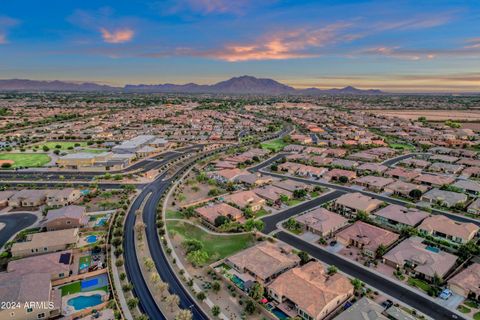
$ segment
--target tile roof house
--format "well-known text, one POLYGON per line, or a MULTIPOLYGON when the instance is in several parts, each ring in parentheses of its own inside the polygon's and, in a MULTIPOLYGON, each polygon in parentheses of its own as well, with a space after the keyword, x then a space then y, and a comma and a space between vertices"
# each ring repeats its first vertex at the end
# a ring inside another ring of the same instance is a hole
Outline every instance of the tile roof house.
POLYGON ((478 182, 471 180, 457 180, 452 186, 457 188, 463 191, 464 192, 474 196, 476 196, 480 194, 480 185, 478 182))
POLYGON ((480 297, 480 263, 474 263, 454 276, 448 281, 449 288, 454 292, 461 296, 476 299, 480 297))
POLYGON ((13 195, 9 198, 8 205, 14 208, 19 207, 32 207, 39 206, 44 204, 46 199, 46 190, 36 190, 24 189, 19 191, 13 195))
POLYGON ((51 277, 49 273, 34 272, 32 273, 2 272, 0 275, 0 301, 7 302, 14 302, 22 304, 20 308, 10 309, 0 309, 0 319, 26 320, 43 319, 48 319, 60 316, 62 303, 61 302, 61 293, 56 289, 52 289, 51 282, 51 277), (32 302, 40 302, 32 308, 24 308, 24 305, 32 302), (42 302, 48 305, 44 306, 39 303, 42 302))
POLYGON ((279 180, 272 183, 273 186, 289 191, 293 193, 296 190, 310 190, 311 186, 305 183, 289 179, 284 179, 286 180, 279 180))
POLYGON ((334 320, 386 320, 390 319, 383 315, 384 307, 366 297, 362 297, 361 299, 356 302, 350 307, 338 315, 334 320))
POLYGON ((323 208, 318 208, 313 210, 299 216, 294 219, 303 226, 305 230, 313 233, 325 238, 329 238, 338 230, 348 225, 348 219, 347 219, 340 215, 323 208))
POLYGON ((468 206, 467 211, 468 213, 473 214, 480 214, 480 198, 477 198, 468 206))
POLYGON ((403 241, 383 256, 384 263, 394 268, 403 268, 415 274, 428 280, 430 280, 436 275, 439 277, 444 277, 454 266, 457 259, 455 255, 442 251, 438 248, 434 248, 422 243, 423 239, 419 237, 412 237, 403 241))
POLYGON ((224 196, 223 199, 225 202, 234 204, 242 209, 249 208, 254 212, 260 210, 266 201, 258 196, 252 191, 248 190, 249 191, 243 191, 237 192, 224 196))
POLYGON ((439 204, 448 207, 453 207, 458 204, 464 204, 468 199, 467 195, 450 191, 442 190, 436 188, 429 191, 423 195, 419 200, 424 201, 434 204, 439 204))
POLYGON ((311 319, 320 320, 325 318, 334 311, 342 306, 342 304, 352 296, 353 292, 353 287, 348 278, 338 273, 332 275, 328 275, 322 264, 316 261, 312 261, 302 266, 292 269, 282 274, 270 284, 267 288, 269 295, 280 304, 280 308, 284 305, 293 307, 299 317, 306 319, 311 319))
POLYGON ((353 193, 348 193, 341 196, 336 199, 334 203, 334 207, 336 211, 344 215, 349 216, 353 216, 359 212, 371 213, 373 211, 379 208, 383 203, 382 201, 364 195, 358 192, 353 193))
POLYGON ((233 180, 238 183, 242 183, 249 186, 259 186, 267 184, 271 182, 272 178, 268 176, 264 176, 260 174, 256 173, 250 173, 248 174, 243 174, 238 176, 233 180))
POLYGON ((0 191, 0 207, 3 207, 8 206, 8 202, 11 197, 17 192, 12 190, 12 191, 7 190, 5 191, 0 191))
POLYGON ((78 228, 86 226, 89 220, 89 217, 86 213, 86 208, 82 206, 70 205, 56 209, 47 211, 46 221, 43 223, 43 227, 50 231, 67 229, 72 228, 78 228))
POLYGON ((7 267, 7 272, 15 272, 19 274, 36 273, 49 273, 52 281, 70 276, 73 259, 72 251, 68 250, 68 251, 55 252, 53 253, 38 255, 16 260, 10 261, 7 267))
POLYGON ((243 216, 243 212, 240 210, 225 203, 220 203, 216 204, 209 204, 205 206, 195 209, 195 212, 204 220, 208 222, 213 225, 215 224, 215 219, 219 216, 226 216, 235 221, 241 219, 243 216))
POLYGON ((394 194, 406 197, 410 197, 410 192, 413 190, 418 190, 422 192, 423 193, 427 191, 428 187, 427 186, 410 183, 399 180, 392 183, 384 188, 385 191, 394 194))
POLYGON ((368 173, 376 173, 381 174, 385 172, 388 168, 387 166, 379 164, 373 163, 364 163, 360 165, 355 169, 359 172, 368 173))
POLYGON ((328 181, 338 181, 342 176, 347 177, 348 181, 350 181, 356 178, 357 177, 356 172, 347 170, 339 169, 333 169, 323 174, 323 178, 328 181))
POLYGON ((455 178, 448 176, 437 175, 431 174, 421 174, 421 175, 415 178, 414 180, 415 182, 420 184, 429 186, 440 187, 453 183, 455 180, 455 178))
POLYGON ((440 162, 435 162, 427 169, 434 172, 441 172, 449 174, 457 174, 461 172, 465 167, 462 165, 451 164, 440 162))
POLYGON ((37 233, 27 236, 27 241, 14 243, 11 248, 12 257, 24 257, 66 250, 76 245, 79 237, 78 232, 78 228, 73 229, 69 229, 37 233))
POLYGON ((422 233, 430 235, 457 243, 463 244, 473 239, 476 235, 479 230, 478 226, 472 223, 464 223, 455 221, 445 216, 441 215, 434 215, 427 218, 418 226, 418 230, 422 233))
POLYGON ((391 177, 397 179, 408 182, 408 181, 412 181, 415 178, 420 175, 420 173, 415 171, 409 170, 404 169, 399 167, 395 167, 397 168, 390 169, 385 172, 386 177, 391 177))
POLYGON ((384 187, 394 182, 395 180, 391 178, 387 178, 375 176, 363 176, 354 180, 353 182, 358 185, 368 188, 368 189, 376 192, 380 192, 384 190, 384 187))
POLYGON ((419 210, 415 208, 409 208, 399 205, 391 204, 386 207, 379 210, 372 214, 376 217, 376 219, 382 223, 385 223, 396 228, 400 230, 405 227, 415 227, 421 223, 425 219, 429 216, 429 213, 419 210))
POLYGON ((224 262, 240 273, 246 273, 254 277, 256 281, 265 284, 269 282, 287 270, 297 266, 300 262, 298 255, 293 252, 293 248, 287 245, 278 243, 272 243, 267 240, 227 258, 224 262))
POLYGON ((282 195, 287 197, 290 198, 293 196, 293 193, 284 189, 283 189, 270 185, 262 187, 251 190, 255 193, 260 197, 263 198, 268 201, 277 202, 279 201, 282 195))
POLYGON ((363 253, 371 257, 375 257, 377 248, 382 245, 388 247, 398 240, 399 235, 390 231, 381 228, 361 221, 357 221, 353 224, 335 235, 335 239, 340 243, 346 246, 351 245, 362 250, 363 253))

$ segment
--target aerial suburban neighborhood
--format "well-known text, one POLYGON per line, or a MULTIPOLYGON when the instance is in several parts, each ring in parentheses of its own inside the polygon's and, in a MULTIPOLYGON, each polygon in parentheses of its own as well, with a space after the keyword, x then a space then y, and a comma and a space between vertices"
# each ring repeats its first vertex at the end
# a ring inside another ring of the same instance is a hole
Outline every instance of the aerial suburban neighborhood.
POLYGON ((419 1, 239 0, 37 1, 5 1, 0 6, 0 320, 76 319, 86 320, 480 320, 480 23, 480 3, 473 1, 429 0, 419 1))

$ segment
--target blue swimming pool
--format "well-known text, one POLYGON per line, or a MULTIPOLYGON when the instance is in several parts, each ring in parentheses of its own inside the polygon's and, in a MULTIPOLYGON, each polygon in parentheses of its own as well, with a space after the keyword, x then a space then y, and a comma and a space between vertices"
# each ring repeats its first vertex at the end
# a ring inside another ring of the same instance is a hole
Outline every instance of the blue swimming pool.
POLYGON ((289 319, 289 316, 281 310, 279 308, 275 308, 272 310, 271 311, 278 319, 283 320, 289 319))
POLYGON ((108 219, 109 218, 104 217, 103 218, 99 218, 96 222, 95 226, 104 226, 106 223, 108 219))
POLYGON ((97 240, 97 236, 95 235, 90 235, 85 238, 85 239, 87 243, 95 243, 97 240))
POLYGON ((93 294, 95 295, 85 296, 79 296, 68 300, 67 304, 73 307, 76 311, 84 309, 98 305, 102 303, 102 298, 100 294, 93 294))

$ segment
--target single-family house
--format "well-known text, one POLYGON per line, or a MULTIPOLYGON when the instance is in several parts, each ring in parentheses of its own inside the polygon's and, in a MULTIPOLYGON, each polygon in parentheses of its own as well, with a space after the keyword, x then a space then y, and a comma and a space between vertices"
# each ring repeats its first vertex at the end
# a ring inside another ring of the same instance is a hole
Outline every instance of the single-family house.
POLYGON ((380 192, 384 190, 385 186, 386 186, 394 182, 395 180, 391 178, 388 178, 376 176, 363 176, 358 178, 353 181, 356 184, 364 187, 375 192, 380 192))
POLYGON ((429 216, 429 213, 420 210, 415 208, 409 208, 395 204, 391 204, 373 213, 375 217, 380 223, 395 227, 396 229, 400 230, 406 227, 415 227, 421 223, 425 219, 429 216))
POLYGON ((259 211, 266 202, 265 199, 261 198, 252 191, 248 190, 244 191, 237 192, 224 196, 223 198, 225 202, 235 205, 242 209, 250 208, 254 212, 259 211))
POLYGON ((334 318, 334 320, 390 320, 382 314, 385 308, 382 306, 366 297, 362 297, 362 298, 354 303, 354 304, 334 318))
POLYGON ((37 233, 28 235, 26 241, 14 243, 11 248, 12 257, 26 257, 36 255, 66 250, 75 246, 79 238, 78 227, 73 229, 69 229, 37 233))
POLYGON ((390 231, 381 228, 362 221, 356 221, 355 223, 339 232, 335 235, 335 239, 340 243, 346 246, 353 246, 358 248, 366 255, 372 257, 376 256, 377 249, 381 246, 388 247, 397 241, 399 237, 399 235, 390 231))
POLYGON ((52 280, 62 279, 70 276, 72 270, 73 256, 71 249, 66 251, 56 252, 28 257, 21 259, 13 260, 8 263, 7 272, 15 272, 19 274, 38 273, 46 273, 50 274, 52 280))
POLYGON ((46 221, 43 223, 43 227, 50 231, 67 229, 72 228, 80 228, 86 226, 89 220, 89 218, 86 212, 86 207, 74 205, 70 205, 56 209, 47 211, 46 221))
POLYGON ((348 193, 341 196, 336 199, 333 206, 336 211, 348 217, 354 216, 360 212, 366 213, 368 214, 382 206, 383 202, 381 201, 362 194, 358 192, 353 193, 348 193))
POLYGON ((466 243, 474 238, 479 231, 479 227, 475 224, 471 223, 458 222, 447 217, 442 215, 433 215, 423 220, 423 221, 418 227, 418 229, 421 233, 442 239, 448 240, 457 243, 462 244, 466 243))
POLYGON ((460 179, 462 180, 457 180, 452 186, 457 188, 463 191, 464 192, 474 196, 478 196, 480 193, 480 184, 477 182, 472 180, 464 179, 460 179))
POLYGON ((208 204, 198 208, 194 210, 199 216, 201 218, 205 221, 215 226, 215 219, 220 216, 224 216, 230 219, 235 221, 240 220, 243 216, 243 212, 240 210, 226 203, 219 203, 215 204, 208 204))
POLYGON ((281 197, 283 196, 289 198, 293 197, 293 193, 284 189, 282 189, 272 185, 268 185, 266 186, 265 186, 253 189, 252 191, 260 197, 268 201, 275 203, 279 201, 280 201, 281 197))
POLYGON ((450 191, 442 190, 435 188, 422 195, 420 199, 422 201, 428 202, 433 204, 437 204, 448 207, 453 207, 457 205, 461 205, 465 204, 468 198, 467 195, 460 193, 450 191))
POLYGON ((319 320, 324 319, 334 311, 342 307, 343 303, 349 299, 353 294, 353 287, 349 279, 345 276, 338 273, 329 276, 321 262, 312 261, 302 266, 292 269, 282 274, 270 284, 268 285, 267 289, 269 296, 279 303, 279 309, 293 310, 301 319, 310 319, 319 320))
POLYGON ((341 169, 333 169, 323 174, 323 178, 328 181, 340 181, 341 177, 346 177, 347 181, 351 181, 357 178, 356 172, 354 171, 347 170, 341 169))
POLYGON ((472 299, 478 299, 480 296, 480 263, 474 263, 452 277, 448 282, 448 285, 451 290, 461 296, 472 299))
POLYGON ((442 251, 436 247, 432 247, 422 243, 423 239, 419 237, 412 237, 403 241, 383 256, 384 263, 394 268, 402 268, 407 272, 416 276, 431 281, 435 275, 442 278, 454 267, 457 258, 455 255, 442 251))
POLYGON ((442 187, 442 186, 451 184, 456 180, 453 177, 433 174, 421 174, 421 175, 415 178, 414 181, 415 182, 419 184, 436 187, 442 187))
POLYGON ((302 226, 304 230, 311 232, 320 236, 324 238, 330 238, 338 230, 348 225, 348 219, 347 219, 340 215, 330 211, 324 208, 318 208, 313 210, 299 216, 294 219, 302 226))
POLYGON ((286 271, 299 265, 300 259, 297 254, 294 253, 293 248, 287 245, 278 243, 273 243, 268 241, 264 241, 254 246, 226 258, 225 263, 241 274, 248 274, 260 283, 265 285, 278 276, 286 271))

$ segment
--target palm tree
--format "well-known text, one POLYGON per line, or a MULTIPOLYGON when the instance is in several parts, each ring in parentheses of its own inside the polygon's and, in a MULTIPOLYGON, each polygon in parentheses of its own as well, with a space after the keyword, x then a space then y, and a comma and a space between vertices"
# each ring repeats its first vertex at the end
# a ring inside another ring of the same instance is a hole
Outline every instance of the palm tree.
POLYGON ((166 299, 167 304, 170 306, 172 313, 174 310, 175 306, 178 306, 180 302, 178 295, 172 294, 170 294, 166 299))
POLYGON ((192 314, 190 310, 180 310, 175 317, 175 320, 191 320, 192 318, 192 314))

